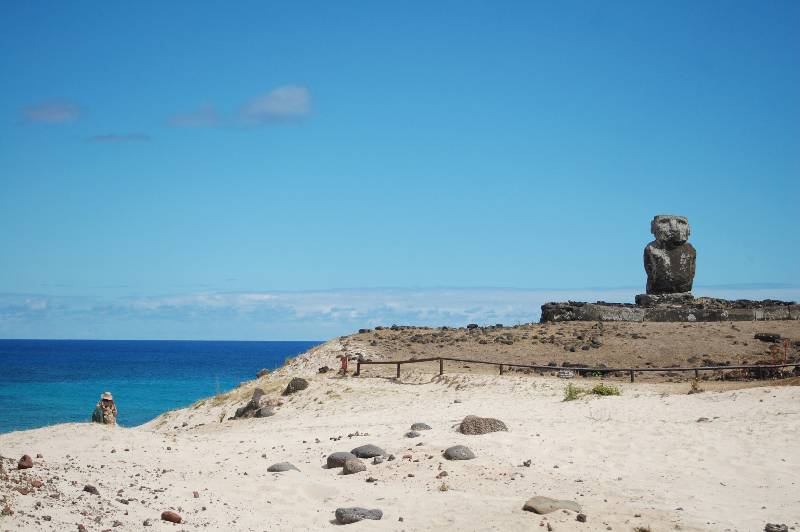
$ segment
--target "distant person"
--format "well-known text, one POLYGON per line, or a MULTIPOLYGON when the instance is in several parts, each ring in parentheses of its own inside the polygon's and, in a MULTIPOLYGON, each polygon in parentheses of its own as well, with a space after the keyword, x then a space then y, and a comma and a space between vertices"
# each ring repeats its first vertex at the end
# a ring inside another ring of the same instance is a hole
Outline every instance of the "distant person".
POLYGON ((346 376, 348 371, 348 359, 347 355, 339 355, 338 358, 339 358, 341 363, 340 374, 344 376, 346 376))
POLYGON ((109 392, 104 392, 94 410, 92 417, 92 422, 115 426, 118 413, 112 394, 109 392))

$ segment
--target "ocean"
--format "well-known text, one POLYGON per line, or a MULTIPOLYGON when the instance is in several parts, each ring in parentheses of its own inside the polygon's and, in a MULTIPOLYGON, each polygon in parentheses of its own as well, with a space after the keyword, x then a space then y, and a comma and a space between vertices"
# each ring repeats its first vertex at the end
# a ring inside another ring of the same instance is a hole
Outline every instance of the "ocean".
POLYGON ((320 343, 315 341, 143 341, 68 340, 0 340, 0 433, 46 426, 55 423, 89 421, 95 405, 104 391, 111 391, 119 410, 118 423, 123 426, 136 426, 154 418, 165 411, 186 406, 201 398, 229 390, 243 381, 254 379, 257 371, 263 368, 273 369, 282 365, 287 357, 293 357, 320 343))

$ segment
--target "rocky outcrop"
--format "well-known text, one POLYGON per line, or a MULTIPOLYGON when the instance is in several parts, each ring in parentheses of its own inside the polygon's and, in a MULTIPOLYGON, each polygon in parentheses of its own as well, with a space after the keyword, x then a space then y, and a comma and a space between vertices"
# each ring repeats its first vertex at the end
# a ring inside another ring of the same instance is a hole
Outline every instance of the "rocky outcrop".
POLYGON ((800 320, 800 305, 793 302, 773 300, 754 301, 746 300, 724 300, 713 298, 692 298, 690 302, 676 303, 668 298, 672 302, 654 304, 652 299, 644 300, 648 306, 639 306, 631 304, 598 302, 594 303, 574 302, 545 303, 541 308, 541 322, 582 321, 686 322, 749 321, 800 320))
POLYGON ((769 300, 759 301, 737 300, 732 301, 712 298, 695 298, 691 293, 696 264, 696 251, 687 241, 690 234, 690 228, 686 217, 671 215, 657 215, 651 221, 651 231, 656 238, 644 249, 644 265, 647 276, 646 294, 636 295, 636 304, 608 303, 600 301, 593 303, 568 301, 547 303, 541 306, 541 322, 582 321, 689 322, 783 320, 800 320, 800 306, 793 302, 769 300))
POLYGON ((294 377, 289 383, 281 395, 287 396, 297 392, 308 388, 309 382, 305 379, 298 377, 294 377))
POLYGON ((274 407, 278 403, 268 400, 265 396, 265 392, 260 388, 256 388, 250 400, 247 404, 237 409, 234 415, 234 419, 254 418, 268 417, 274 415, 274 407))

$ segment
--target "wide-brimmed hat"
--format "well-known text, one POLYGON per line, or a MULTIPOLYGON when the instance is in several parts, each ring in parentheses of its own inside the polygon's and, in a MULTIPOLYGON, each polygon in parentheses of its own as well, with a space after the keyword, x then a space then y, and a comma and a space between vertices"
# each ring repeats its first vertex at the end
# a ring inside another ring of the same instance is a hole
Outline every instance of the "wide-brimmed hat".
POLYGON ((101 395, 101 399, 104 400, 109 400, 109 401, 113 400, 113 397, 111 393, 109 392, 105 392, 101 395))

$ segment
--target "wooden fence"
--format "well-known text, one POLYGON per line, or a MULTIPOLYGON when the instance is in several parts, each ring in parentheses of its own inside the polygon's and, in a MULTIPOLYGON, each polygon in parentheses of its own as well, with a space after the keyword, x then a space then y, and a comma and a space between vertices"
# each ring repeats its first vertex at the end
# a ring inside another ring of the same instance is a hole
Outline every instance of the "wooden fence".
POLYGON ((446 357, 435 357, 397 361, 358 361, 355 376, 361 375, 361 365, 396 365, 396 377, 400 378, 400 365, 439 361, 439 375, 444 375, 444 362, 448 361, 475 364, 482 364, 499 366, 499 373, 503 375, 505 368, 522 368, 545 371, 569 370, 579 373, 598 373, 602 375, 621 372, 629 374, 631 383, 635 381, 635 373, 640 372, 694 372, 695 379, 700 377, 700 372, 711 371, 720 371, 724 380, 724 370, 748 370, 752 372, 760 379, 769 374, 768 370, 789 367, 800 368, 800 362, 776 364, 756 365, 740 365, 656 368, 651 367, 623 368, 593 367, 561 367, 542 365, 534 365, 511 363, 500 363, 469 359, 446 357))

